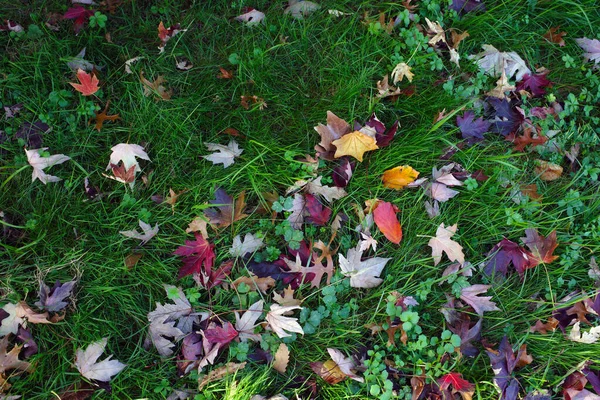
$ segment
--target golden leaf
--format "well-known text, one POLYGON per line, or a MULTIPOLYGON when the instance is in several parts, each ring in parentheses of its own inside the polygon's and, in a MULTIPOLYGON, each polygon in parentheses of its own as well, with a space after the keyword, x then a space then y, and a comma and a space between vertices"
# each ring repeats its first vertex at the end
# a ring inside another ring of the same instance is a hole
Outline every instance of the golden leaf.
POLYGON ((375 138, 367 135, 359 131, 354 131, 332 142, 332 144, 336 146, 336 150, 334 158, 339 158, 346 155, 349 155, 362 162, 363 160, 363 155, 365 152, 378 149, 375 138))
POLYGON ((411 183, 419 176, 419 172, 415 170, 409 165, 399 166, 389 170, 385 171, 383 175, 383 182, 385 187, 392 189, 400 189, 406 186, 411 183))

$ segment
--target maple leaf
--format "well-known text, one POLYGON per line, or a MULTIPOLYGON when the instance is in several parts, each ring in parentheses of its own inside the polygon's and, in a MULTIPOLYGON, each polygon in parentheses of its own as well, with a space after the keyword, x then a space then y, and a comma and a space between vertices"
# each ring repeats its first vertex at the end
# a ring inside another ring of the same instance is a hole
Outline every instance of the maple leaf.
POLYGON ((479 0, 452 0, 452 3, 450 5, 450 9, 457 11, 461 15, 465 13, 476 11, 481 11, 481 12, 485 11, 485 5, 479 0))
POLYGON ((507 97, 504 92, 511 92, 517 88, 509 82, 507 78, 504 70, 503 69, 501 76, 496 83, 496 87, 490 91, 485 94, 488 96, 495 97, 500 99, 504 99, 507 97))
POLYGON ((77 69, 77 77, 80 83, 75 83, 69 82, 69 84, 84 96, 89 96, 95 93, 99 90, 99 81, 96 76, 92 73, 87 73, 81 69, 77 69))
POLYGON ((237 311, 234 311, 236 321, 235 328, 238 332, 238 336, 241 341, 245 342, 249 339, 257 342, 261 340, 261 336, 254 333, 254 330, 257 325, 256 323, 262 314, 264 304, 263 300, 259 300, 251 305, 245 313, 241 317, 237 311))
POLYGON ((21 344, 23 349, 21 353, 21 356, 26 359, 30 357, 38 352, 38 346, 34 340, 33 337, 29 331, 21 326, 19 326, 17 334, 15 338, 16 343, 21 344))
POLYGON ((32 178, 33 183, 37 178, 44 184, 51 182, 57 182, 61 180, 61 178, 46 174, 43 170, 52 166, 63 163, 71 159, 71 158, 63 154, 57 154, 46 157, 42 157, 42 153, 49 148, 40 148, 42 149, 29 150, 25 150, 28 162, 33 169, 32 178))
POLYGON ((557 234, 556 230, 552 231, 546 238, 538 234, 537 230, 529 228, 525 232, 525 237, 520 240, 528 247, 532 255, 532 264, 536 265, 540 263, 549 264, 560 257, 552 254, 558 245, 556 236, 557 234))
POLYGON ((294 289, 292 289, 290 285, 283 291, 283 297, 278 292, 273 293, 273 300, 280 305, 285 307, 290 306, 298 306, 302 303, 302 299, 294 299, 294 289))
POLYGON ((525 74, 522 79, 517 85, 517 90, 528 90, 535 97, 539 97, 544 96, 546 92, 545 88, 552 87, 552 82, 546 78, 548 71, 545 72, 537 74, 525 74))
POLYGON ((538 175, 541 180, 546 181, 552 181, 556 180, 560 178, 563 172, 563 168, 559 165, 546 161, 540 160, 536 160, 536 165, 534 169, 535 174, 538 175))
POLYGON ((234 339, 238 336, 238 332, 233 326, 230 322, 226 321, 220 326, 215 325, 215 326, 210 328, 203 331, 204 337, 210 344, 217 344, 222 347, 230 343, 234 339))
MULTIPOLYGON (((455 177, 452 171, 458 164, 452 163, 442 167, 438 170, 434 166, 432 169, 432 177, 435 181, 443 184, 447 186, 463 186, 463 183, 455 177)), ((461 168, 459 164, 460 169, 461 168)))
POLYGON ((346 134, 350 133, 351 129, 350 125, 347 122, 340 118, 330 111, 327 111, 327 125, 320 124, 313 128, 320 135, 321 139, 320 143, 315 146, 315 150, 317 151, 317 157, 329 160, 333 160, 333 154, 337 148, 332 143, 332 142, 339 139, 346 134))
POLYGON ((443 391, 448 389, 451 384, 455 390, 461 392, 472 392, 474 388, 474 385, 468 381, 462 378, 462 374, 454 372, 452 372, 442 376, 442 377, 437 380, 438 386, 439 384, 439 389, 443 391))
POLYGON ((330 208, 322 205, 316 197, 312 195, 307 193, 304 197, 305 201, 305 206, 307 214, 308 214, 306 220, 310 223, 319 226, 325 226, 331 216, 332 212, 330 208))
POLYGON ((388 202, 380 201, 377 205, 373 212, 374 222, 387 239, 393 243, 399 244, 402 239, 402 229, 396 215, 398 211, 397 207, 388 202))
POLYGON ((51 290, 44 282, 40 282, 39 296, 40 300, 34 304, 38 307, 38 308, 52 312, 58 312, 65 308, 69 304, 65 300, 70 297, 77 281, 73 279, 72 281, 61 283, 57 280, 51 290))
POLYGON ((73 29, 74 27, 75 34, 78 34, 85 24, 94 13, 92 10, 88 10, 78 4, 73 7, 69 8, 63 16, 64 19, 70 19, 74 20, 74 24, 73 29))
POLYGON ((401 89, 389 84, 389 79, 387 73, 381 80, 377 82, 376 86, 377 86, 378 93, 377 97, 383 99, 391 96, 392 100, 397 99, 399 95, 403 93, 401 89))
POLYGON ((415 170, 409 165, 405 165, 403 166, 399 166, 388 170, 384 172, 382 179, 385 187, 393 189, 400 189, 406 186, 411 183, 419 176, 419 172, 415 170))
POLYGON ((297 318, 286 317, 284 314, 290 311, 303 308, 299 306, 295 306, 283 307, 277 304, 272 304, 265 318, 272 330, 276 333, 279 338, 283 338, 291 336, 288 332, 300 333, 300 334, 304 335, 304 331, 297 321, 297 318))
POLYGON ((110 103, 110 101, 108 101, 103 111, 99 113, 100 112, 96 112, 96 116, 92 119, 95 120, 95 129, 99 132, 100 132, 103 126, 104 121, 109 121, 113 122, 120 119, 120 118, 119 114, 111 115, 107 115, 107 111, 110 103))
POLYGON ((158 47, 160 52, 163 53, 166 45, 168 41, 181 32, 187 31, 181 29, 180 24, 176 24, 171 26, 167 29, 164 25, 162 21, 158 25, 158 36, 161 41, 161 45, 158 47))
POLYGON ((522 345, 516 354, 511 347, 506 336, 504 336, 497 351, 486 346, 486 351, 490 360, 491 365, 495 375, 494 382, 501 392, 501 399, 516 399, 519 391, 519 383, 512 375, 514 369, 518 367, 519 363, 527 349, 522 345))
POLYGON ((435 46, 439 41, 446 43, 445 33, 443 28, 441 26, 438 21, 434 22, 431 21, 427 18, 425 18, 428 28, 432 36, 428 42, 431 46, 435 46))
POLYGON ((522 135, 516 135, 514 132, 508 135, 505 139, 514 143, 515 145, 513 148, 514 151, 524 151, 526 145, 541 145, 547 142, 548 138, 540 133, 538 133, 534 136, 531 135, 533 130, 530 126, 524 129, 524 130, 522 135))
POLYGON ((15 138, 22 139, 27 142, 27 146, 31 148, 37 149, 41 147, 43 142, 43 138, 42 135, 48 133, 52 130, 49 126, 41 121, 37 121, 33 123, 28 122, 24 122, 19 128, 15 134, 15 138))
POLYGON ((131 166, 127 171, 123 164, 119 163, 120 165, 110 164, 111 169, 114 176, 110 176, 105 174, 102 175, 104 176, 125 184, 129 183, 132 189, 135 181, 135 165, 131 166))
POLYGON ((197 367, 198 362, 204 351, 202 344, 203 340, 202 336, 196 332, 192 332, 183 338, 181 348, 181 352, 178 358, 177 367, 180 376, 183 376, 188 373, 193 369, 197 367))
POLYGON ((43 313, 36 313, 23 301, 21 301, 16 304, 8 303, 0 310, 5 316, 0 321, 0 337, 7 335, 10 333, 17 334, 19 325, 20 326, 26 327, 27 322, 35 324, 43 323, 44 324, 48 324, 57 322, 65 317, 54 317, 49 320, 49 316, 47 312, 43 313))
POLYGON ((318 177, 310 181, 306 185, 306 190, 311 194, 317 196, 317 195, 321 196, 331 203, 335 200, 340 199, 347 196, 347 192, 343 188, 326 186, 321 183, 322 176, 318 176, 318 177))
POLYGON ((185 334, 192 332, 192 327, 194 323, 198 322, 198 315, 201 315, 203 320, 207 318, 207 314, 203 313, 198 314, 193 312, 194 311, 189 301, 186 297, 182 289, 171 285, 163 285, 167 295, 173 302, 162 305, 157 301, 155 310, 148 313, 148 318, 149 322, 160 321, 162 323, 174 321, 178 324, 175 326, 185 334))
POLYGON ((559 32, 560 26, 555 26, 557 27, 551 27, 543 36, 548 42, 552 43, 557 44, 561 47, 565 47, 565 42, 563 38, 567 35, 567 32, 561 31, 563 32, 559 32))
POLYGON ((377 244, 378 242, 370 236, 369 235, 365 235, 365 233, 361 232, 361 237, 363 238, 359 241, 360 251, 366 251, 370 248, 372 248, 374 252, 375 250, 376 252, 377 244))
POLYGON ((234 281, 232 282, 232 286, 237 289, 242 283, 248 286, 250 291, 259 291, 262 293, 266 293, 267 290, 275 286, 276 282, 272 277, 268 276, 260 278, 254 275, 249 276, 251 277, 239 277, 234 281))
POLYGON ((352 370, 356 368, 356 365, 352 357, 347 357, 339 350, 332 348, 326 348, 331 358, 331 359, 324 363, 316 362, 311 364, 311 369, 327 382, 331 384, 335 384, 344 380, 348 377, 362 383, 364 382, 364 378, 358 376, 352 370))
POLYGON ((488 252, 487 256, 491 257, 484 267, 484 272, 488 275, 496 275, 504 278, 508 272, 508 267, 512 264, 522 278, 525 270, 535 267, 533 255, 516 243, 515 243, 505 238, 497 244, 488 252))
POLYGON ((246 25, 251 26, 258 25, 263 21, 265 17, 264 13, 252 8, 250 8, 247 12, 236 17, 235 16, 236 21, 245 22, 246 25))
POLYGON ((6 336, 0 340, 0 393, 4 392, 4 389, 8 389, 10 386, 7 381, 9 379, 5 375, 6 371, 13 370, 12 375, 17 373, 13 371, 19 371, 28 372, 32 370, 32 367, 30 363, 25 361, 19 360, 19 353, 21 352, 22 346, 16 345, 8 352, 9 338, 10 337, 6 336))
POLYGON ((204 213, 209 219, 210 224, 217 228, 222 228, 230 226, 234 222, 247 217, 248 215, 243 213, 246 206, 245 197, 245 191, 241 192, 235 201, 221 188, 217 188, 215 191, 215 199, 210 201, 209 203, 216 206, 216 208, 209 208, 204 211, 204 213))
POLYGON ((153 228, 148 224, 141 220, 139 220, 139 225, 143 232, 141 235, 137 230, 123 231, 118 232, 126 237, 141 240, 140 246, 146 243, 155 236, 158 232, 158 223, 153 228))
POLYGON ((414 75, 411 71, 411 68, 406 63, 402 62, 403 63, 398 63, 393 70, 391 74, 393 81, 394 85, 395 84, 400 81, 401 81, 406 77, 410 83, 411 82, 412 82, 414 75))
POLYGON ((111 360, 112 355, 100 362, 97 361, 104 351, 107 343, 108 338, 104 338, 91 344, 84 350, 77 348, 75 364, 81 375, 89 379, 104 382, 109 382, 112 378, 123 370, 127 366, 116 360, 111 360))
POLYGON ((107 170, 112 168, 111 164, 117 166, 121 160, 124 168, 127 172, 132 167, 134 167, 134 172, 140 172, 141 168, 135 157, 150 161, 149 157, 142 146, 135 144, 120 143, 111 148, 112 153, 111 154, 109 163, 106 169, 107 170))
POLYGON ((140 80, 143 85, 143 93, 146 98, 152 94, 154 94, 157 99, 168 100, 172 97, 173 91, 171 90, 167 90, 163 83, 165 83, 164 77, 160 75, 152 82, 145 78, 142 71, 140 75, 140 80))
POLYGON ((283 343, 281 343, 278 348, 275 354, 273 363, 271 367, 282 374, 285 374, 289 361, 290 352, 288 347, 283 343))
POLYGON ((455 190, 448 188, 445 184, 437 182, 433 182, 427 187, 426 191, 427 195, 434 200, 441 202, 445 202, 459 194, 459 192, 455 190))
POLYGON ((346 257, 338 253, 340 267, 343 275, 350 277, 350 287, 367 288, 372 288, 380 285, 384 280, 378 277, 387 263, 392 258, 383 258, 377 257, 365 260, 361 260, 363 251, 357 246, 357 248, 352 248, 348 250, 346 257))
POLYGON ((531 70, 526 65, 524 60, 515 52, 501 52, 491 45, 484 44, 482 47, 484 51, 476 55, 468 57, 471 59, 475 59, 477 65, 489 75, 495 77, 501 77, 503 70, 508 79, 509 78, 515 77, 516 81, 520 81, 525 74, 531 74, 531 70))
POLYGON ((353 171, 356 165, 356 162, 350 160, 346 157, 341 157, 338 164, 333 170, 332 175, 333 181, 336 186, 340 188, 345 188, 348 184, 353 175, 353 171))
POLYGON ((160 317, 162 318, 157 318, 152 321, 149 327, 149 332, 151 340, 158 352, 161 356, 168 357, 173 354, 173 347, 176 345, 170 340, 166 337, 171 337, 174 341, 178 341, 186 335, 181 330, 175 327, 176 321, 167 321, 168 317, 160 317))
POLYGON ((597 39, 579 38, 575 39, 576 43, 585 51, 584 57, 586 61, 594 61, 594 64, 597 65, 600 63, 600 40, 597 39))
POLYGON ((468 110, 461 116, 456 116, 456 124, 460 130, 462 138, 466 140, 469 146, 484 140, 483 134, 489 131, 491 123, 481 118, 475 119, 475 112, 468 110))
MULTIPOLYGON (((201 274, 205 277, 210 277, 215 259, 214 245, 209 243, 198 233, 194 233, 196 240, 194 241, 185 241, 185 245, 179 247, 173 254, 178 255, 183 257, 183 267, 180 268, 178 276, 180 278, 194 273, 201 274)), ((216 286, 216 283, 210 286, 216 286)))
POLYGON ((434 265, 438 265, 441 260, 442 253, 445 252, 450 261, 457 261, 462 265, 465 260, 461 245, 450 238, 457 232, 457 224, 447 227, 445 227, 444 223, 441 223, 437 229, 436 236, 429 240, 428 244, 432 249, 432 256, 434 260, 434 265))
POLYGON ((499 133, 504 136, 506 136, 518 130, 525 120, 523 113, 517 106, 518 103, 504 99, 500 99, 493 97, 489 97, 485 100, 488 106, 488 110, 487 114, 489 114, 492 131, 499 133))
POLYGON ((500 311, 494 302, 490 301, 491 296, 477 296, 484 293, 492 286, 490 285, 475 284, 461 289, 461 293, 460 298, 472 307, 478 315, 482 316, 485 311, 500 311))
POLYGON ((223 164, 223 167, 226 168, 234 164, 234 158, 239 157, 244 150, 240 148, 237 142, 232 139, 226 147, 222 145, 213 143, 204 143, 209 151, 216 151, 215 153, 205 156, 201 157, 215 164, 223 164))
POLYGON ((186 228, 186 233, 199 232, 200 232, 205 239, 208 239, 209 235, 208 236, 207 228, 208 220, 202 216, 198 216, 188 224, 188 228, 186 228))
POLYGON ((258 237, 251 233, 247 233, 242 242, 240 235, 234 237, 232 246, 229 252, 231 256, 236 257, 243 257, 247 254, 252 254, 264 246, 263 238, 258 237))
POLYGON ((355 131, 345 135, 339 139, 333 141, 332 144, 337 147, 334 155, 335 159, 347 155, 351 156, 362 162, 363 160, 363 155, 365 152, 375 150, 379 148, 374 138, 365 134, 365 133, 359 131, 355 131))

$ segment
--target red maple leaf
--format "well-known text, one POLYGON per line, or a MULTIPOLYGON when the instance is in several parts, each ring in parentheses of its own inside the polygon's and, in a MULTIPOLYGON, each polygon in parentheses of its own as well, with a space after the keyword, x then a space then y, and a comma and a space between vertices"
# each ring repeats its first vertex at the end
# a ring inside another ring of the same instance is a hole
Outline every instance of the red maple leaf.
POLYGON ((180 278, 195 273, 206 277, 210 277, 212 272, 212 268, 215 260, 214 245, 207 242, 201 234, 195 233, 196 241, 185 241, 185 245, 179 247, 173 254, 178 255, 183 257, 183 266, 180 268, 178 276, 180 278))
POLYGON ((307 193, 305 196, 305 206, 308 213, 307 221, 315 225, 322 226, 326 225, 332 213, 331 209, 327 207, 322 205, 316 197, 311 194, 307 193))
POLYGON ((523 152, 525 150, 525 146, 529 145, 542 145, 549 139, 541 133, 541 129, 532 137, 532 128, 528 127, 524 129, 524 130, 522 135, 517 135, 516 132, 510 133, 506 138, 507 141, 511 141, 515 144, 514 151, 519 151, 523 152))
POLYGON ((526 236, 520 240, 529 248, 533 256, 535 265, 542 263, 551 263, 559 257, 552 254, 558 245, 557 240, 556 231, 551 232, 545 239, 543 236, 539 235, 536 229, 527 229, 525 232, 526 236))
POLYGON ((451 372, 441 377, 438 381, 439 387, 440 385, 440 390, 444 390, 448 389, 451 384, 456 391, 463 392, 470 392, 473 388, 473 384, 466 380, 462 378, 462 374, 454 372, 451 372))
POLYGON ((95 75, 91 73, 87 73, 79 68, 77 72, 77 77, 80 83, 79 84, 70 82, 68 83, 84 96, 89 96, 95 93, 99 90, 99 81, 95 75))
POLYGON ((531 74, 525 74, 522 79, 517 85, 517 90, 528 90, 535 97, 539 97, 544 96, 546 92, 545 88, 552 87, 552 82, 546 78, 548 71, 542 73, 530 75, 531 74))
POLYGON ((226 322, 220 327, 216 326, 216 327, 209 329, 204 330, 204 336, 210 344, 216 344, 225 345, 229 343, 238 336, 238 332, 233 326, 230 322, 226 322))
POLYGON ((73 27, 76 34, 81 30, 90 17, 90 16, 94 15, 94 11, 85 9, 82 5, 76 5, 73 7, 69 8, 63 16, 64 19, 70 19, 74 20, 74 25, 73 27))

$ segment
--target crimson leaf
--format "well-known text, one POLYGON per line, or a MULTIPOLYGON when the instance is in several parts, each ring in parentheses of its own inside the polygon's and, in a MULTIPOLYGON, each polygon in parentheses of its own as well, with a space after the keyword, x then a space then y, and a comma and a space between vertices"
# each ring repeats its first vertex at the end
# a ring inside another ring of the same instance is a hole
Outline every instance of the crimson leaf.
POLYGON ((185 241, 185 245, 179 247, 174 253, 176 255, 183 256, 183 265, 179 271, 179 278, 195 273, 207 276, 210 276, 215 259, 214 245, 207 242, 201 234, 195 233, 196 241, 185 241))

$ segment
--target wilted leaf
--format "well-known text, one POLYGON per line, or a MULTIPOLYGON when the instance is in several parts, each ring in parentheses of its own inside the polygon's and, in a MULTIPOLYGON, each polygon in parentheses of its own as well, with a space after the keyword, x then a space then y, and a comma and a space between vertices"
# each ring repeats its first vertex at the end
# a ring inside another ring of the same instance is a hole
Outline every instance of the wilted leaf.
POLYGON ((77 281, 73 280, 62 284, 57 280, 51 290, 43 281, 40 284, 39 296, 40 300, 34 304, 42 310, 45 309, 51 312, 58 312, 65 308, 69 304, 65 300, 70 297, 77 281))
POLYGON ((525 230, 525 237, 521 239, 525 245, 529 248, 533 257, 532 263, 536 264, 543 263, 548 264, 560 257, 552 254, 558 245, 556 234, 557 234, 556 230, 552 231, 547 237, 540 236, 536 229, 530 229, 525 230))
POLYGON ((173 25, 168 28, 165 27, 161 20, 158 27, 158 36, 161 41, 161 45, 158 48, 162 54, 167 43, 167 42, 175 36, 180 32, 186 31, 180 28, 180 24, 173 25))
POLYGON ((584 58, 588 61, 594 61, 594 64, 597 65, 600 63, 600 40, 597 39, 579 38, 575 40, 580 47, 585 51, 584 58))
POLYGON ((285 373, 289 362, 289 358, 290 352, 287 346, 283 343, 281 343, 278 348, 277 352, 276 352, 274 357, 274 361, 272 365, 273 369, 283 374, 285 373))
POLYGON ((315 146, 315 149, 318 157, 330 160, 333 159, 333 154, 336 149, 332 142, 339 139, 351 131, 351 127, 347 122, 340 118, 330 111, 327 111, 327 125, 320 124, 314 128, 320 136, 321 140, 319 144, 315 146))
POLYGON ((186 233, 200 232, 205 239, 208 239, 209 234, 208 236, 207 227, 208 221, 207 219, 202 217, 203 216, 197 216, 193 221, 189 223, 188 228, 186 228, 186 233))
POLYGON ((246 312, 240 317, 239 313, 235 310, 234 312, 236 319, 235 329, 238 331, 239 339, 244 342, 249 339, 255 341, 260 341, 260 335, 253 332, 256 326, 256 322, 261 315, 262 315, 264 303, 261 299, 250 306, 246 312))
POLYGON ((596 343, 600 338, 600 326, 592 327, 587 331, 581 332, 580 325, 579 321, 574 324, 572 329, 569 335, 569 339, 576 342, 588 344, 596 343))
POLYGON ((321 182, 322 176, 318 176, 318 177, 310 181, 306 185, 306 190, 311 194, 317 196, 321 196, 329 202, 331 203, 335 200, 340 199, 347 196, 347 192, 343 188, 339 187, 334 187, 323 185, 321 182))
POLYGON ((273 293, 273 300, 283 307, 295 306, 299 306, 302 302, 302 300, 294 298, 294 289, 292 289, 290 285, 283 291, 283 296, 277 293, 278 292, 273 293))
POLYGON ((284 14, 291 14, 294 18, 298 19, 302 19, 320 8, 320 5, 310 1, 306 0, 298 1, 293 0, 289 2, 291 4, 284 10, 284 14))
POLYGON ((515 52, 501 52, 491 45, 484 44, 482 47, 484 51, 476 55, 468 57, 471 59, 475 59, 480 68, 493 77, 501 77, 503 70, 507 78, 511 78, 515 77, 516 81, 520 81, 525 74, 531 74, 531 70, 526 65, 524 60, 515 52))
POLYGON ((400 189, 406 186, 411 183, 419 176, 419 172, 415 170, 409 165, 399 166, 389 170, 385 171, 382 178, 385 187, 393 189, 400 189))
POLYGON ((528 127, 523 130, 523 135, 517 135, 514 132, 506 136, 506 140, 514 143, 515 145, 513 149, 515 151, 524 151, 527 145, 531 145, 535 146, 537 145, 541 145, 547 142, 548 138, 540 133, 537 133, 532 136, 533 129, 528 127))
POLYGON ((96 362, 103 353, 107 343, 107 338, 104 338, 99 341, 91 344, 84 350, 80 349, 77 350, 75 364, 79 372, 85 377, 89 379, 104 382, 108 382, 117 374, 123 370, 126 366, 117 360, 111 360, 112 355, 100 362, 96 362))
POLYGON ((460 298, 472 307, 478 315, 482 316, 485 311, 500 311, 500 309, 496 307, 496 304, 489 300, 493 297, 489 296, 479 296, 479 295, 487 292, 491 285, 485 285, 477 284, 462 288, 460 298))
POLYGON ((248 286, 250 291, 254 291, 258 290, 262 293, 266 293, 266 291, 275 286, 276 282, 272 277, 268 276, 259 278, 254 275, 250 277, 239 277, 234 281, 232 283, 233 287, 237 289, 239 285, 244 284, 248 286))
POLYGON ((265 14, 257 10, 251 8, 248 12, 245 13, 240 15, 235 18, 237 21, 244 22, 249 26, 257 25, 263 21, 265 17, 265 14))
POLYGON ((557 44, 561 47, 565 46, 564 36, 566 36, 568 32, 561 31, 563 32, 559 32, 560 26, 556 26, 549 29, 543 36, 545 39, 551 43, 557 44))
POLYGON ((6 336, 0 340, 0 394, 5 390, 2 389, 8 389, 8 382, 4 383, 6 381, 5 374, 8 370, 28 372, 32 370, 31 364, 25 361, 19 360, 19 353, 21 352, 22 346, 15 346, 8 352, 9 338, 10 337, 6 336))
POLYGON ((57 182, 61 180, 61 178, 46 174, 43 170, 57 164, 61 164, 71 159, 71 158, 63 154, 58 154, 44 157, 40 154, 49 148, 40 148, 42 149, 29 150, 25 150, 28 162, 33 169, 32 178, 33 183, 37 178, 44 184, 51 182, 57 182))
POLYGON ((240 363, 236 363, 230 362, 225 365, 216 369, 212 370, 208 375, 204 376, 198 378, 198 391, 202 391, 204 387, 210 383, 223 378, 228 375, 232 375, 246 366, 246 362, 240 363))
POLYGON ((101 112, 96 111, 96 116, 92 119, 95 120, 95 129, 99 132, 100 132, 103 126, 104 121, 109 121, 113 122, 120 119, 120 118, 119 114, 111 115, 107 115, 107 111, 110 103, 108 100, 103 111, 101 112))
POLYGON ((451 239, 451 237, 457 232, 457 224, 447 227, 442 222, 437 229, 436 236, 429 240, 428 244, 432 249, 432 256, 434 260, 434 265, 437 265, 441 261, 442 253, 445 252, 450 261, 457 261, 462 265, 465 260, 461 245, 451 239))
POLYGON ((402 62, 402 63, 397 64, 391 74, 393 81, 394 85, 395 84, 400 81, 402 81, 405 76, 409 82, 412 82, 414 75, 411 71, 411 68, 406 63, 402 62))
POLYGON ((240 235, 234 237, 232 246, 229 252, 232 257, 243 257, 247 254, 252 254, 264 246, 263 238, 256 237, 253 233, 247 233, 242 242, 240 235))
POLYGON ((165 100, 169 100, 173 94, 172 90, 167 90, 163 83, 165 83, 164 77, 160 75, 152 82, 145 78, 142 71, 140 75, 140 80, 143 85, 143 91, 145 98, 153 94, 158 98, 165 100))
POLYGON ((538 175, 541 180, 548 181, 552 181, 556 180, 560 178, 563 172, 563 168, 559 165, 546 161, 540 160, 536 160, 537 164, 534 170, 536 175, 538 175))
POLYGON ((441 202, 445 202, 459 194, 459 192, 455 190, 448 188, 445 184, 437 182, 433 182, 427 187, 426 193, 434 200, 441 202))
POLYGON ((217 228, 222 228, 230 226, 234 222, 247 217, 248 215, 243 213, 246 207, 245 196, 245 191, 241 192, 235 202, 222 188, 217 188, 215 192, 215 199, 208 202, 217 208, 209 208, 204 211, 204 213, 209 219, 210 224, 217 228))

